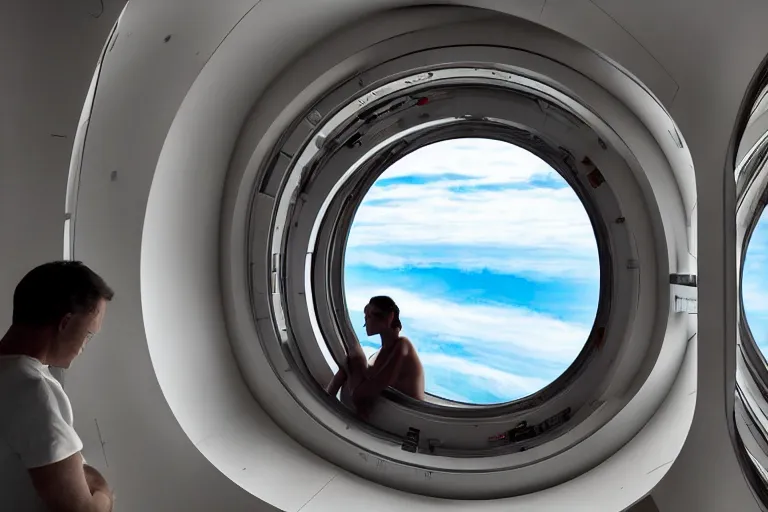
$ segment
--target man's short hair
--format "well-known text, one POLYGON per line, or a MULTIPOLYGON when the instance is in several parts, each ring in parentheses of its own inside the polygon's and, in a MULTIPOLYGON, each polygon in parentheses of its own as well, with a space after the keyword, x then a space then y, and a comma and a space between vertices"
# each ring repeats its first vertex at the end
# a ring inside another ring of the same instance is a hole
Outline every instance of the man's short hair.
POLYGON ((114 292, 102 278, 81 262, 77 261, 56 261, 41 265, 28 272, 16 286, 13 298, 13 316, 12 321, 14 325, 41 326, 57 325, 65 315, 90 312, 95 310, 101 298, 108 301, 113 298, 114 292))

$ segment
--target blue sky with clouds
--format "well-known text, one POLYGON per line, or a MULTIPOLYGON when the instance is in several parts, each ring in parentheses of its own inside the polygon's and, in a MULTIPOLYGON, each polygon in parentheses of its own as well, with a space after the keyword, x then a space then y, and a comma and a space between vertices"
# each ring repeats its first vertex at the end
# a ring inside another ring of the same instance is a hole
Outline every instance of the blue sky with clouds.
POLYGON ((764 355, 768 356, 768 297, 765 292, 768 287, 768 220, 764 211, 754 231, 748 247, 743 272, 742 291, 745 311, 748 322, 754 338, 764 355))
POLYGON ((529 152, 511 144, 485 139, 458 139, 429 145, 398 161, 385 172, 367 194, 353 222, 346 253, 345 287, 350 317, 366 353, 371 354, 379 348, 379 339, 365 337, 362 309, 372 295, 389 294, 400 306, 404 332, 415 344, 425 367, 428 392, 448 399, 483 404, 504 402, 527 396, 553 381, 570 365, 584 345, 596 313, 599 289, 599 267, 596 243, 587 214, 572 189, 550 166, 529 152))

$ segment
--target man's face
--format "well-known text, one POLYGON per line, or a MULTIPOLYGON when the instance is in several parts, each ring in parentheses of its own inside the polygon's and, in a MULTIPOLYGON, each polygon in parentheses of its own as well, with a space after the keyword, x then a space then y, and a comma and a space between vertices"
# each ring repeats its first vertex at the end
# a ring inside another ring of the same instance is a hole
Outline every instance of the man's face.
POLYGON ((66 315, 59 324, 56 340, 54 344, 55 350, 51 364, 64 368, 68 368, 76 357, 83 351, 85 346, 92 337, 100 331, 106 308, 107 301, 101 299, 94 311, 83 313, 66 315))
POLYGON ((368 303, 364 310, 366 333, 369 336, 380 334, 388 328, 391 323, 391 318, 392 314, 387 315, 373 305, 368 303))

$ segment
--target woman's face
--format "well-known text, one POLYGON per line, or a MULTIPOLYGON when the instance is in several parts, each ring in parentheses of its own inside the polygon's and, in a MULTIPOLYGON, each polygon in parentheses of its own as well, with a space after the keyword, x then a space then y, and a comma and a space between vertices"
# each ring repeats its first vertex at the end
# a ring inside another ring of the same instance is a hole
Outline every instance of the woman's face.
POLYGON ((374 305, 369 303, 364 309, 364 313, 366 333, 369 336, 380 334, 390 327, 393 317, 393 313, 386 314, 374 305))

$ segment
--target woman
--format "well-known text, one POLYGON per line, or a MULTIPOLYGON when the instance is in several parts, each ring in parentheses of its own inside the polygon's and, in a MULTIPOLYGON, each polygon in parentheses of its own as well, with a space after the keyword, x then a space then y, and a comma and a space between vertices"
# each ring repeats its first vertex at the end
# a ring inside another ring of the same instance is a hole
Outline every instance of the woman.
POLYGON ((410 397, 419 400, 424 400, 424 371, 417 353, 410 340, 400 335, 402 324, 399 317, 400 310, 393 300, 386 296, 376 296, 371 298, 364 310, 366 332, 367 336, 380 335, 382 348, 379 352, 373 365, 369 367, 361 347, 356 342, 347 359, 346 369, 340 369, 329 384, 327 390, 334 396, 341 387, 342 393, 342 402, 346 404, 351 403, 360 412, 366 414, 369 410, 373 401, 385 388, 390 386, 410 397))
POLYGON ((349 407, 354 408, 352 397, 352 391, 365 377, 368 365, 365 355, 358 341, 355 338, 350 345, 349 352, 345 365, 338 370, 331 381, 326 388, 326 391, 333 396, 336 396, 341 389, 340 401, 349 407))

